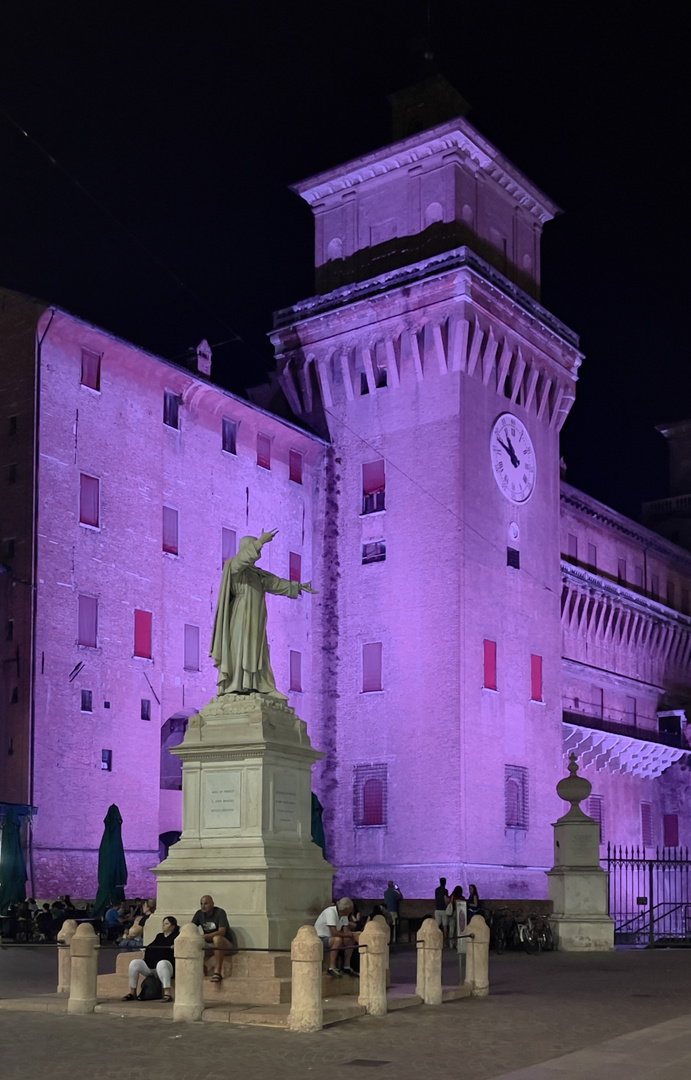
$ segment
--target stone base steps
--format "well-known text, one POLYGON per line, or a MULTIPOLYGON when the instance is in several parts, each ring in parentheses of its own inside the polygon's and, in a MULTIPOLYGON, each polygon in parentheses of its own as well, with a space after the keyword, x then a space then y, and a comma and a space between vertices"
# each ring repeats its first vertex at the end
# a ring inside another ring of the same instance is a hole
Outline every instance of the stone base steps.
MULTIPOLYGON (((224 960, 222 982, 214 982, 205 977, 203 992, 204 1002, 211 1006, 244 1006, 289 1005, 291 998, 291 962, 288 953, 240 952, 224 960)), ((144 952, 123 952, 116 957, 116 973, 98 976, 98 998, 119 1000, 128 993, 129 987, 127 974, 130 960, 143 957, 144 952)), ((322 982, 322 995, 324 1000, 339 997, 357 995, 359 979, 345 975, 339 979, 324 974, 322 982)), ((151 1003, 160 1006, 160 1002, 151 1003)))

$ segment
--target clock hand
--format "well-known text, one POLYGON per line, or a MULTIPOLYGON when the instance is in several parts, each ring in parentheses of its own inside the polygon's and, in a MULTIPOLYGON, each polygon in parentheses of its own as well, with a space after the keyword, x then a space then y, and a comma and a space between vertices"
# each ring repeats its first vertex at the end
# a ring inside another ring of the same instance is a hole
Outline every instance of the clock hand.
POLYGON ((512 464, 514 468, 518 467, 520 463, 511 443, 509 436, 507 434, 507 439, 508 445, 504 444, 501 439, 497 437, 499 443, 506 451, 509 455, 512 464))

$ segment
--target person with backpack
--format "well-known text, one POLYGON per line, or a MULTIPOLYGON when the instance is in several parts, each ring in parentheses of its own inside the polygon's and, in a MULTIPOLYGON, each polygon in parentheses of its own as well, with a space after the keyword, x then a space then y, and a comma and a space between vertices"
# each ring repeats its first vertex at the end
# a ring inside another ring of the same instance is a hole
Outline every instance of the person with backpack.
POLYGON ((137 999, 137 984, 139 975, 144 975, 144 982, 138 1000, 152 1000, 159 999, 165 1002, 173 1001, 170 992, 175 964, 173 944, 180 932, 177 920, 170 915, 162 920, 162 930, 146 948, 143 959, 134 959, 130 962, 128 972, 130 991, 123 997, 122 1001, 131 1001, 137 999))

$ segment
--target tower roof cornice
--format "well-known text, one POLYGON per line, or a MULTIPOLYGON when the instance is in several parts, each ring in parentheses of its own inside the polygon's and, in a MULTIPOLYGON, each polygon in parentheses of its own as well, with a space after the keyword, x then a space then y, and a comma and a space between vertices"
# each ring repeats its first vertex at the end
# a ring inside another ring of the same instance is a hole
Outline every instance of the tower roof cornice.
POLYGON ((481 173, 499 185, 519 204, 543 224, 560 212, 560 208, 532 183, 463 117, 458 117, 441 125, 382 148, 376 151, 291 185, 291 190, 302 197, 312 207, 333 195, 346 192, 381 176, 422 163, 436 156, 457 152, 472 171, 481 173))

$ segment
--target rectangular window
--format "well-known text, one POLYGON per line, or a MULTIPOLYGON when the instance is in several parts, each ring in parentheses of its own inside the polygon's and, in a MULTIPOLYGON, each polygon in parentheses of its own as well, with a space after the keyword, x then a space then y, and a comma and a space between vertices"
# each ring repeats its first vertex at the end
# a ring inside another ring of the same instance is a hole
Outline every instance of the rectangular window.
POLYGON ((363 504, 362 514, 366 514, 385 510, 385 467, 384 458, 362 464, 363 504))
POLYGON ((92 703, 92 691, 83 689, 81 691, 81 712, 93 712, 92 703))
POLYGON ((81 384, 100 392, 100 369, 101 357, 98 353, 85 349, 81 349, 81 384))
POLYGON ((151 721, 151 703, 150 699, 141 699, 140 716, 142 720, 147 721, 151 721))
POLYGON ((6 560, 12 560, 15 556, 16 538, 12 537, 3 538, 2 545, 2 557, 6 560))
POLYGON ((145 610, 135 609, 134 614, 134 655, 143 658, 151 659, 152 655, 152 613, 145 610))
POLYGON ((104 771, 112 771, 112 750, 108 749, 103 749, 101 756, 101 769, 104 771))
POLYGON ((188 624, 184 624, 184 669, 190 671, 198 671, 200 668, 200 631, 199 626, 188 624))
POLYGON ((660 594, 660 590, 659 575, 652 574, 650 580, 650 589, 651 595, 655 600, 659 599, 660 594))
POLYGON ((685 614, 689 615, 689 592, 688 588, 681 588, 681 611, 685 614))
POLYGON ((382 642, 377 642, 362 644, 362 692, 366 693, 379 691, 383 690, 382 675, 382 642))
POLYGON ((675 586, 673 581, 667 579, 666 588, 666 600, 667 604, 670 608, 674 608, 675 604, 675 586))
POLYGON ((676 848, 679 844, 679 829, 678 814, 675 813, 663 814, 663 846, 676 848))
POLYGON ((301 555, 297 553, 291 552, 289 554, 289 580, 293 582, 301 582, 301 555))
POLYGON ((257 433, 257 465, 265 469, 270 470, 271 466, 271 440, 266 434, 257 433))
POLYGON ((98 601, 95 597, 80 594, 78 598, 78 644, 96 648, 97 642, 98 601))
POLYGON ((525 766, 505 765, 505 827, 527 830, 529 825, 528 770, 525 766))
POLYGON ((519 550, 507 546, 507 566, 516 569, 520 569, 520 554, 519 550))
POLYGON ((303 455, 297 451, 293 450, 289 450, 289 479, 295 483, 302 484, 303 455))
POLYGON ((642 565, 636 565, 634 569, 635 582, 635 586, 640 589, 644 589, 644 574, 642 565))
POLYGON ((617 569, 618 583, 622 585, 626 584, 627 580, 627 573, 626 558, 618 558, 617 569))
POLYGON ((289 658, 290 664, 290 691, 302 692, 301 652, 290 650, 289 658))
POLYGON ((376 541, 362 544, 362 565, 371 563, 385 561, 386 557, 386 545, 384 541, 376 541))
POLYGON ((179 418, 180 396, 170 391, 164 391, 164 398, 163 421, 165 425, 175 429, 179 429, 179 418))
POLYGON ((592 687, 592 715, 601 719, 604 717, 604 692, 602 688, 594 685, 592 687))
POLYGON ((168 506, 163 506, 162 517, 162 551, 176 555, 178 554, 178 511, 168 506))
POLYGON ((229 559, 234 557, 237 551, 236 533, 235 530, 223 527, 222 530, 222 565, 229 559))
POLYGON ((483 642, 483 686, 488 689, 497 690, 497 680, 496 659, 497 651, 496 642, 486 639, 483 642))
POLYGON ((535 701, 542 702, 542 656, 531 654, 531 700, 535 701))
POLYGON ((636 698, 632 696, 625 696, 625 706, 624 715, 625 723, 629 725, 635 726, 637 721, 637 705, 636 698))
POLYGON ((100 482, 98 478, 86 474, 80 473, 80 523, 95 527, 99 527, 99 508, 100 482))
POLYGON ((236 445, 237 423, 230 419, 224 417, 222 421, 222 448, 225 452, 236 455, 236 445))
POLYGON ((586 814, 597 822, 599 826, 599 844, 604 843, 604 800, 602 796, 598 795, 591 795, 587 801, 585 810, 586 814))
POLYGON ((17 431, 17 422, 18 418, 16 414, 9 417, 9 435, 12 436, 16 435, 17 431))
POLYGON ((6 625, 5 640, 11 642, 14 638, 14 620, 12 619, 7 621, 6 625))
POLYGON ((368 827, 385 826, 387 822, 388 769, 386 765, 375 764, 355 767, 354 772, 353 797, 353 811, 354 823, 356 827, 368 827))
POLYGON ((17 463, 10 463, 8 466, 8 485, 14 485, 17 483, 17 479, 18 467, 17 463))
POLYGON ((578 545, 577 536, 572 533, 568 533, 568 555, 569 559, 575 562, 578 557, 578 545))
POLYGON ((588 543, 587 548, 587 560, 589 568, 593 571, 597 569, 597 549, 596 544, 588 543))
POLYGON ((652 804, 648 802, 641 802, 640 806, 641 818, 641 838, 643 847, 649 847, 653 845, 652 810, 652 804))

